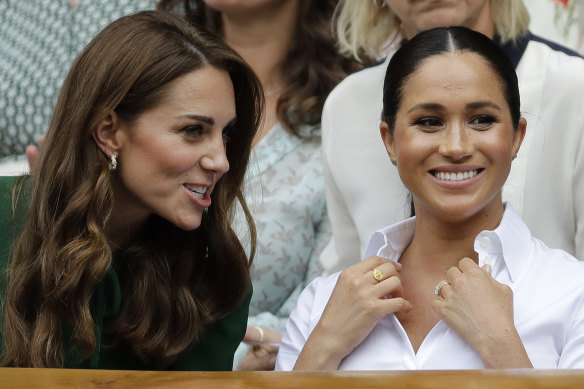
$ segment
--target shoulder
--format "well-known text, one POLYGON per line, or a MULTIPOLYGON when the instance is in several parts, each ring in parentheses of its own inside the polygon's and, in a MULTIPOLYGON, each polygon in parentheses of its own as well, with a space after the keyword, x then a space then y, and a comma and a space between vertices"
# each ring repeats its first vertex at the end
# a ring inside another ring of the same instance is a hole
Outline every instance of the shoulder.
POLYGON ((580 294, 584 297, 584 267, 584 263, 568 253, 560 249, 550 248, 542 241, 532 236, 529 257, 528 272, 531 273, 533 279, 541 282, 543 274, 551 282, 555 284, 556 292, 563 295, 562 291, 568 292, 576 289, 581 290, 580 294))
POLYGON ((566 88, 578 88, 581 94, 581 88, 584 88, 584 58, 579 54, 569 49, 562 46, 533 35, 528 44, 517 68, 518 77, 524 73, 531 74, 538 72, 545 78, 544 81, 551 84, 560 83, 559 87, 566 88))
POLYGON ((361 70, 348 76, 333 89, 329 95, 325 103, 325 109, 333 109, 336 103, 346 99, 363 101, 362 99, 370 100, 378 96, 371 91, 377 89, 381 93, 382 91, 388 60, 379 64, 361 70))

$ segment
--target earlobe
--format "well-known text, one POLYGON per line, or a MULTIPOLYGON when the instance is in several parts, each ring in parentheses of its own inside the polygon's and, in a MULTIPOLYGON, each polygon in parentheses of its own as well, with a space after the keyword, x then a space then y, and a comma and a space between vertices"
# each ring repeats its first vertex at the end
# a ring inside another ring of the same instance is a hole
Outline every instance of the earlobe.
POLYGON ((397 166, 396 156, 395 149, 395 145, 393 136, 390 132, 388 124, 385 122, 381 122, 380 127, 380 133, 388 154, 393 165, 397 166))
POLYGON ((120 124, 119 119, 116 113, 112 111, 93 129, 92 136, 96 144, 103 153, 105 154, 106 158, 110 159, 112 155, 118 155, 120 146, 119 141, 119 128, 120 124))

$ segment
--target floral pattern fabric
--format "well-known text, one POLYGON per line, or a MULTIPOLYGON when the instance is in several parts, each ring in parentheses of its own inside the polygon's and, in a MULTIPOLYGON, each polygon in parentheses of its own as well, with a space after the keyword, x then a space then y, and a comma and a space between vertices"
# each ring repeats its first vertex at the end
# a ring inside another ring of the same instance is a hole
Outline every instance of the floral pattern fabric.
MULTIPOLYGON (((254 149, 247 173, 244 195, 255 221, 258 235, 257 251, 252 268, 252 280, 254 291, 251 302, 248 325, 265 327, 283 333, 288 316, 294 308, 300 293, 308 283, 323 272, 318 256, 330 238, 330 227, 326 213, 320 142, 319 136, 308 139, 301 139, 288 133, 280 124, 276 125, 254 149)), ((242 344, 236 354, 234 368, 247 350, 247 346, 242 344)), ((245 232, 239 231, 241 238, 246 241, 245 232)))

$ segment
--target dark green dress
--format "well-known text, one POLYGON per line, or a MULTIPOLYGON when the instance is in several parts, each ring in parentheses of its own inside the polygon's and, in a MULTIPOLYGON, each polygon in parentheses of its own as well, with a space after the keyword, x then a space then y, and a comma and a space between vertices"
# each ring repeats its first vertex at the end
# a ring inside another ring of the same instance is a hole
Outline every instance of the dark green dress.
MULTIPOLYGON (((244 335, 247 322, 249 302, 251 297, 251 287, 241 304, 233 312, 205 328, 203 333, 199 340, 182 352, 168 370, 232 370, 233 355, 244 335)), ((7 267, 10 260, 10 250, 24 223, 24 210, 12 212, 12 191, 16 181, 16 177, 0 177, 0 268, 2 272, 0 280, 0 296, 5 296, 7 283, 4 271, 7 267)), ((140 370, 152 370, 153 368, 142 361, 129 350, 121 347, 113 348, 102 348, 99 343, 91 358, 81 361, 75 359, 70 349, 66 346, 65 368, 88 368, 111 369, 140 370)), ((95 293, 93 310, 98 332, 102 333, 103 324, 114 320, 119 312, 121 301, 120 284, 113 265, 104 279, 99 285, 95 293)), ((112 261, 122 260, 117 253, 112 261)), ((67 329, 64 328, 64 338, 67 339, 67 329)))

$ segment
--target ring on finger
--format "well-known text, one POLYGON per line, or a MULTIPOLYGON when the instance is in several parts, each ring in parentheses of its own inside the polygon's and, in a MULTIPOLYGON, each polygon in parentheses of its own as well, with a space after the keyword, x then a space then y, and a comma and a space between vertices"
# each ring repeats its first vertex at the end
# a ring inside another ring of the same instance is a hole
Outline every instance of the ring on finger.
POLYGON ((258 326, 254 326, 254 327, 259 333, 258 343, 262 343, 264 339, 264 333, 263 328, 262 328, 258 326))
POLYGON ((441 288, 445 285, 449 285, 449 283, 445 280, 441 280, 436 286, 434 291, 437 296, 442 296, 440 295, 441 291, 441 288))
POLYGON ((382 271, 376 268, 371 270, 373 271, 373 278, 378 282, 382 281, 384 276, 382 271))

